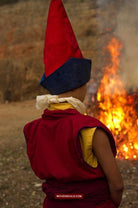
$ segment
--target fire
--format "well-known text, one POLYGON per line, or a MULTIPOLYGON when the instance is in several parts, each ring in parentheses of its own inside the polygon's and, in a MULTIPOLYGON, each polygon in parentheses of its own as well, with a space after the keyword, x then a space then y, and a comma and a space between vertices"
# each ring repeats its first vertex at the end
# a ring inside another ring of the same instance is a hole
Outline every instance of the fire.
POLYGON ((111 62, 105 69, 104 77, 103 78, 97 94, 97 100, 99 104, 99 108, 100 110, 99 114, 99 118, 112 132, 115 138, 117 147, 117 156, 118 158, 134 160, 138 159, 138 121, 135 109, 133 105, 134 99, 130 97, 128 98, 127 94, 117 72, 119 71, 120 57, 122 46, 122 44, 115 38, 113 38, 109 43, 107 47, 111 57, 111 62))

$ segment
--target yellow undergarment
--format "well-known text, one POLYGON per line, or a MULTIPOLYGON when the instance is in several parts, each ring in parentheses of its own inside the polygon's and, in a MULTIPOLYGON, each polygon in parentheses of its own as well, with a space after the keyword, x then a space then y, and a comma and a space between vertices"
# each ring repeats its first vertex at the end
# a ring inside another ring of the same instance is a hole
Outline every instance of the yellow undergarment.
POLYGON ((49 110, 63 110, 72 109, 76 109, 69 103, 63 102, 65 103, 58 103, 54 104, 56 103, 50 104, 49 110))
MULTIPOLYGON (((81 130, 80 135, 80 140, 83 156, 85 162, 94 168, 96 168, 98 164, 97 159, 93 153, 92 150, 92 144, 93 136, 95 132, 96 128, 85 128, 81 130)), ((52 104, 50 105, 49 110, 61 110, 72 109, 76 109, 69 103, 67 103, 63 102, 65 103, 52 104)))
POLYGON ((96 128, 85 128, 81 130, 80 141, 83 154, 83 157, 84 161, 94 168, 96 168, 98 164, 97 159, 93 153, 92 150, 92 146, 93 136, 95 132, 96 128))

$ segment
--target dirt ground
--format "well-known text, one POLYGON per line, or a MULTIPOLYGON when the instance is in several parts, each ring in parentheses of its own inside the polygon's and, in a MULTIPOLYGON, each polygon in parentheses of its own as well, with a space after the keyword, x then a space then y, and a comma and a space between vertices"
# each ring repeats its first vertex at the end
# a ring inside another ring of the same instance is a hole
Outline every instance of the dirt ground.
MULTIPOLYGON (((23 127, 27 122, 32 120, 41 116, 42 112, 35 109, 35 101, 33 100, 17 103, 12 103, 0 104, 0 208, 42 208, 43 198, 44 200, 44 195, 41 190, 41 182, 33 173, 30 167, 29 161, 26 155, 26 147, 25 140, 23 134, 23 127)), ((130 161, 118 160, 118 164, 119 166, 124 180, 125 188, 121 205, 120 208, 138 208, 138 183, 137 173, 138 165, 138 161, 130 161)))

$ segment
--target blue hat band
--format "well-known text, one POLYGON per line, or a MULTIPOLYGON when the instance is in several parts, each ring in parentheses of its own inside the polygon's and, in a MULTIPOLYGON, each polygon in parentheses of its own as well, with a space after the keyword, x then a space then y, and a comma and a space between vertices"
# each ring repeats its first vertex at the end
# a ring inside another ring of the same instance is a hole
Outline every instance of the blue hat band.
POLYGON ((91 60, 87 59, 77 58, 70 58, 69 60, 48 77, 45 77, 45 73, 43 76, 40 82, 41 85, 46 89, 53 95, 56 95, 69 91, 80 87, 86 83, 90 80, 91 70, 91 60))

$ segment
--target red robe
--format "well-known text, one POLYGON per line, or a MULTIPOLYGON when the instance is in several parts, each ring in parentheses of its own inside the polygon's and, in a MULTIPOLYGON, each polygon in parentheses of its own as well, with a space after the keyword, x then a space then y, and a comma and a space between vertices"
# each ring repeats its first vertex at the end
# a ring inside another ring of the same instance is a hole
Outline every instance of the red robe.
POLYGON ((26 138, 27 146, 27 152, 32 168, 37 176, 41 179, 45 179, 46 181, 43 185, 43 190, 47 196, 44 203, 44 208, 79 208, 83 207, 92 208, 96 207, 102 208, 106 207, 111 208, 115 207, 110 197, 110 196, 106 179, 99 164, 97 168, 93 168, 86 163, 83 159, 83 156, 79 139, 79 133, 83 128, 87 128, 98 127, 103 129, 107 133, 111 146, 114 155, 116 155, 116 150, 114 140, 112 135, 108 128, 96 119, 89 116, 84 116, 74 109, 69 109, 67 110, 57 110, 53 111, 45 110, 41 118, 31 122, 27 124, 24 128, 24 133, 26 138), (59 193, 63 194, 68 193, 80 193, 84 195, 84 199, 64 200, 55 199, 54 195, 59 193))

